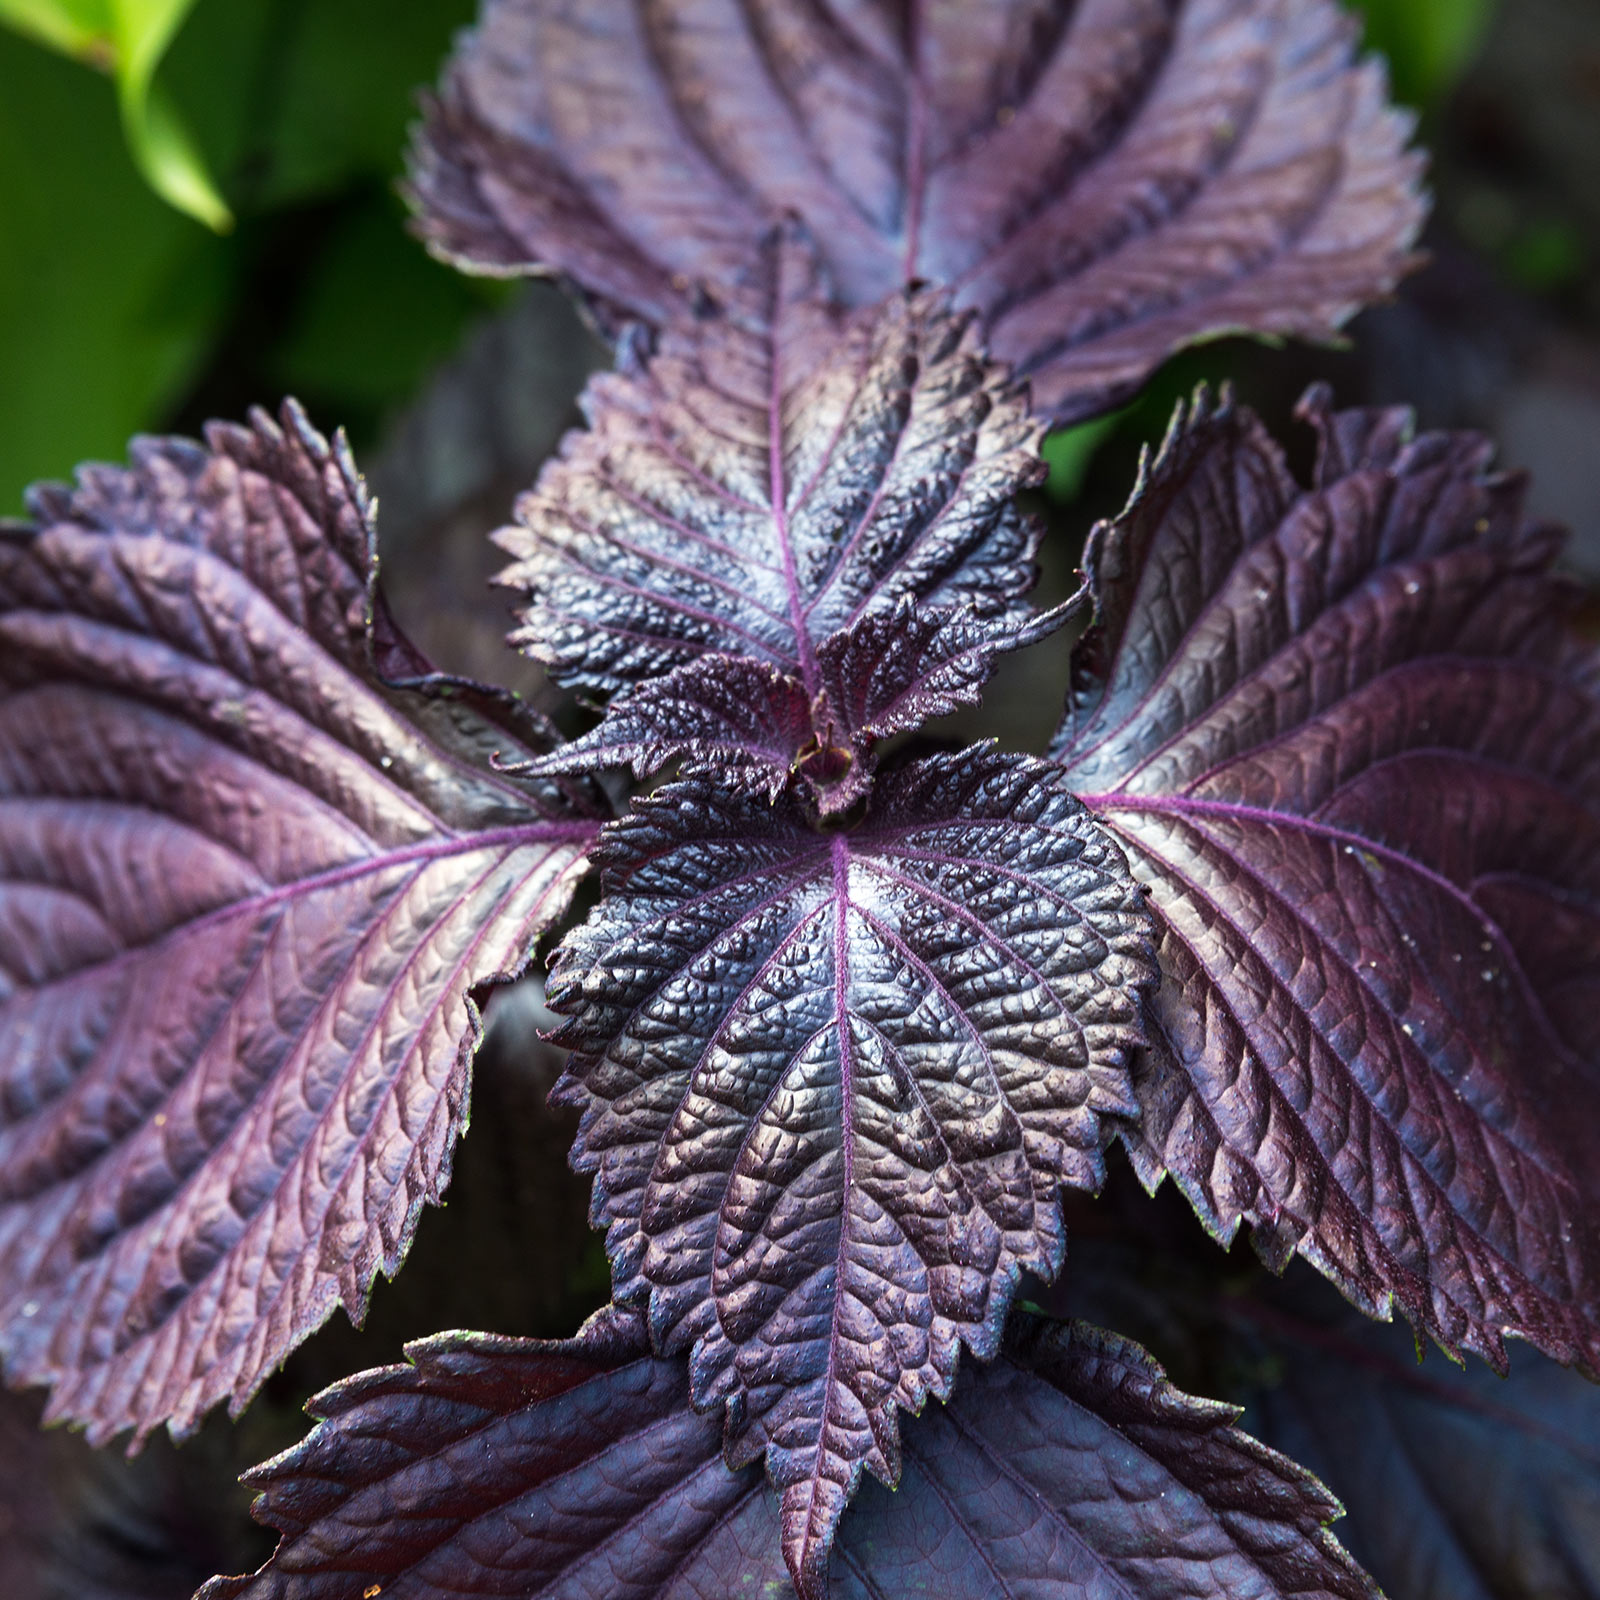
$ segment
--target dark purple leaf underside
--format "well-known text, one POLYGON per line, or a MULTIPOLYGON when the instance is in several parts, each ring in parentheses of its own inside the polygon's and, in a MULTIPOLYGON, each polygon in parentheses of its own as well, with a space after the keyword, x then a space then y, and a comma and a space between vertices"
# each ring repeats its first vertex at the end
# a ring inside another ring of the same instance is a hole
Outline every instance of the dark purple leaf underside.
POLYGON ((1600 1590, 1600 1386, 1524 1352, 1504 1381, 1480 1367, 1459 1371, 1434 1363, 1419 1369, 1409 1340, 1395 1330, 1347 1320, 1327 1323, 1275 1315, 1256 1333, 1273 1353, 1277 1381, 1264 1388, 1252 1406, 1265 1438, 1327 1477, 1350 1511, 1346 1536, 1393 1600, 1586 1600, 1600 1590))
POLYGON ((959 1344, 991 1354, 1019 1271, 1055 1274, 1062 1257, 1058 1186, 1099 1184, 1104 1117, 1130 1112, 1128 1061, 1139 1035, 1140 997, 1153 977, 1143 909, 1115 850, 1044 764, 980 749, 880 775, 866 820, 851 832, 814 832, 792 792, 773 805, 708 776, 659 791, 613 829, 602 846, 607 895, 556 954, 549 1002, 569 1019, 557 1037, 577 1051, 557 1093, 585 1109, 574 1162, 596 1175, 593 1217, 608 1230, 617 1298, 649 1296, 651 1333, 664 1355, 693 1345, 693 1386, 700 1405, 729 1399, 730 1458, 742 1464, 764 1453, 783 1494, 784 1543, 796 1570, 819 1582, 834 1525, 864 1466, 891 1483, 899 1471, 897 1411, 949 1393, 959 1344))
MULTIPOLYGON (((721 1460, 715 1423, 692 1412, 681 1363, 651 1357, 638 1322, 610 1309, 563 1346, 452 1334, 410 1346, 411 1365, 370 1372, 338 1385, 312 1404, 322 1421, 305 1442, 254 1473, 258 1516, 285 1535, 274 1558, 255 1577, 214 1579, 199 1600, 337 1600, 380 1591, 387 1600, 438 1596, 650 1600, 793 1595, 778 1552, 778 1504, 756 1468, 730 1472, 721 1460)), ((1325 1529, 1339 1507, 1311 1477, 1233 1427, 1233 1409, 1179 1394, 1142 1349, 1096 1329, 1025 1323, 1003 1359, 968 1373, 956 1398, 908 1427, 902 1485, 896 1494, 870 1486, 843 1522, 830 1567, 835 1600, 990 1600, 996 1594, 1203 1600, 1366 1600, 1377 1592, 1325 1529)))
POLYGON ((0 531, 0 1346, 12 1381, 53 1385, 50 1415, 85 1423, 94 1441, 168 1420, 178 1434, 224 1398, 236 1409, 338 1302, 359 1318, 375 1273, 397 1270, 423 1202, 439 1198, 465 1114, 470 1053, 479 1034, 472 990, 524 964, 536 935, 560 912, 598 825, 554 788, 505 779, 490 766, 495 751, 525 756, 502 705, 471 687, 433 679, 369 594, 371 525, 366 496, 343 444, 330 448, 291 405, 281 421, 210 429, 209 448, 166 439, 135 442, 132 468, 86 468, 77 487, 34 490, 33 525, 0 531))
POLYGON ((1149 1182, 1170 1171, 1223 1237, 1247 1218, 1269 1260, 1300 1250, 1369 1313, 1399 1307, 1449 1349, 1471 1348, 1503 1368, 1506 1332, 1593 1371, 1600 1357, 1600 706, 1593 666, 1564 630, 1565 588, 1546 571, 1560 539, 1523 519, 1521 480, 1487 474, 1488 445, 1473 436, 1411 435, 1404 412, 1330 413, 1318 394, 1304 408, 1323 436, 1315 486, 1302 492, 1256 418, 1226 403, 1181 417, 1122 518, 1095 531, 1088 559, 1102 624, 1086 638, 1059 747, 1068 783, 1123 843, 1161 921, 1162 982, 1135 1159, 1149 1182))
POLYGON ((439 255, 471 271, 557 273, 586 290, 605 312, 665 324, 683 315, 704 283, 721 299, 739 301, 757 240, 773 223, 795 213, 819 242, 831 282, 845 305, 869 305, 914 279, 947 285, 984 320, 987 347, 1032 379, 1037 404, 1063 422, 1108 409, 1175 348, 1218 331, 1327 337, 1360 305, 1388 292, 1405 269, 1424 208, 1405 118, 1388 107, 1379 63, 1352 64, 1357 25, 1333 0, 945 0, 788 6, 772 0, 490 0, 451 64, 413 153, 412 190, 422 234, 439 255))

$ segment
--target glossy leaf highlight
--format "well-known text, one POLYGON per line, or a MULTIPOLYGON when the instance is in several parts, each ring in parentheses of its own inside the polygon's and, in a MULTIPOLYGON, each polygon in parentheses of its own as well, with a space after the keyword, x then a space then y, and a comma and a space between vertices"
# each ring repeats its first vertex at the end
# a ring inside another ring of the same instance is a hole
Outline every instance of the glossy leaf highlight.
POLYGON ((594 380, 587 395, 590 431, 572 435, 498 540, 515 559, 500 580, 525 596, 514 641, 566 683, 610 691, 641 685, 617 703, 611 726, 559 761, 624 758, 647 770, 675 753, 713 755, 784 778, 803 761, 821 789, 845 782, 830 809, 847 806, 863 788, 872 740, 974 696, 997 654, 1039 636, 1021 596, 1032 583, 1039 528, 1013 504, 1017 490, 1042 480, 1041 425, 1030 420, 1023 392, 978 350, 967 319, 951 315, 937 295, 892 296, 883 307, 846 317, 817 298, 814 258, 793 231, 769 239, 760 271, 765 316, 716 316, 670 329, 647 367, 594 380))
POLYGON ((1123 844, 1160 920, 1163 973, 1134 1156, 1148 1182, 1170 1171, 1221 1237, 1247 1219, 1269 1261, 1298 1249, 1371 1314, 1398 1306, 1449 1350, 1474 1349, 1503 1370, 1506 1333, 1592 1371, 1600 1366, 1600 1241, 1595 1224, 1600 1122, 1600 673, 1561 620, 1571 595, 1548 571, 1561 537, 1523 517, 1521 479, 1489 473, 1489 446, 1474 435, 1413 434, 1404 411, 1333 412, 1317 391, 1302 407, 1322 439, 1314 486, 1303 491, 1252 414, 1202 399, 1177 422, 1122 518, 1095 531, 1087 560, 1100 618, 1075 663, 1075 697, 1058 743, 1067 781, 1123 844))
POLYGON ((34 489, 31 524, 0 531, 0 1343, 10 1380, 53 1386, 49 1415, 84 1423, 95 1441, 168 1421, 178 1435, 224 1398, 236 1412, 283 1357, 341 1303, 359 1320, 374 1275, 397 1270, 424 1202, 438 1200, 465 1117, 470 1057, 479 1033, 473 991, 525 963, 535 938, 563 908, 598 825, 581 794, 496 773, 495 754, 526 755, 544 740, 508 699, 430 675, 372 594, 371 510, 344 444, 328 445, 291 404, 278 424, 258 413, 248 428, 213 425, 205 447, 179 440, 137 440, 131 468, 86 467, 77 486, 34 489))
POLYGON ((556 1096, 584 1107, 574 1164, 596 1174, 593 1219, 607 1226, 616 1297, 649 1300, 651 1334, 662 1354, 689 1348, 697 1403, 729 1402, 729 1458, 739 1465, 765 1455, 783 1494, 784 1544, 795 1570, 819 1582, 834 1526, 865 1465, 889 1483, 900 1473, 897 1411, 949 1393, 960 1343, 991 1355, 1019 1272, 1056 1273, 1062 1258, 1059 1186, 1099 1184, 1105 1117, 1131 1112, 1127 1059, 1140 1037, 1141 998, 1154 977, 1141 901, 1115 849, 1044 764, 979 748, 880 775, 866 819, 850 832, 813 829, 799 798, 732 794, 710 775, 660 790, 612 828, 600 847, 606 893, 593 915, 557 950, 548 1000, 569 1019, 556 1037, 576 1050, 556 1096))
MULTIPOLYGON (((778 1552, 778 1504, 757 1468, 726 1469, 713 1422, 692 1412, 681 1363, 652 1357, 638 1321, 608 1308, 574 1340, 553 1346, 474 1335, 443 1335, 408 1348, 412 1365, 369 1372, 337 1386, 312 1403, 322 1422, 300 1446, 255 1471, 258 1516, 285 1534, 274 1558, 254 1577, 212 1580, 198 1600, 338 1600, 379 1587, 387 1598, 567 1595, 572 1600, 682 1600, 709 1595, 793 1595, 778 1552)), ((1180 1394, 1142 1350, 1109 1333, 1023 1320, 1003 1359, 970 1372, 950 1406, 936 1408, 907 1429, 904 1478, 897 1494, 870 1486, 843 1521, 830 1568, 835 1600, 986 1600, 998 1593, 1084 1598, 1110 1591, 1134 1599, 1367 1600, 1377 1592, 1325 1529, 1339 1507, 1313 1478, 1233 1427, 1234 1409, 1180 1394)))
POLYGON ((605 314, 671 323, 706 285, 715 298, 734 299, 762 230, 795 213, 821 244, 830 281, 845 305, 868 305, 913 280, 945 284, 982 319, 987 347, 1032 380, 1038 405, 1063 423, 1109 409, 1178 346, 1224 332, 1327 338, 1358 306, 1388 292, 1406 268, 1423 211, 1407 119, 1388 108, 1381 65, 1354 62, 1357 23, 1331 0, 943 0, 911 6, 880 0, 795 7, 770 0, 490 0, 447 71, 413 155, 412 191, 422 233, 439 255, 471 271, 557 273, 589 293, 605 314))

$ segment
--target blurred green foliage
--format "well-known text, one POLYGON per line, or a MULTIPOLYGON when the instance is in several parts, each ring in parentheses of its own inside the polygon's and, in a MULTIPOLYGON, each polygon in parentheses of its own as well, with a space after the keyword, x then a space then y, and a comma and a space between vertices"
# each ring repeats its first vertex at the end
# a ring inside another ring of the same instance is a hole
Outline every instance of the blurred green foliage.
POLYGON ((0 20, 51 48, 109 72, 115 80, 125 137, 132 157, 153 189, 172 205, 219 231, 231 226, 232 217, 170 96, 155 80, 156 69, 195 0, 0 0, 0 20))
MULTIPOLYGON (((121 456, 127 435, 144 427, 186 426, 294 391, 326 422, 345 422, 360 442, 406 397, 498 287, 462 279, 431 261, 407 235, 393 190, 417 88, 433 81, 454 30, 472 19, 474 0, 0 0, 0 86, 0 513, 13 506, 25 481, 67 473, 78 459, 121 456), (238 225, 222 238, 190 219, 238 225), (95 67, 115 77, 116 98, 95 67)), ((1365 15, 1368 44, 1388 54, 1397 95, 1426 108, 1449 90, 1480 40, 1495 0, 1352 0, 1365 15)), ((1116 430, 1113 418, 1051 436, 1049 494, 1060 503, 1075 498, 1098 446, 1116 430)), ((1529 238, 1523 275, 1547 281, 1571 270, 1562 239, 1529 238)))
MULTIPOLYGON (((237 415, 248 405, 295 392, 324 424, 347 423, 359 443, 411 394, 433 364, 456 346, 468 320, 505 290, 467 280, 432 261, 404 229, 404 210, 394 191, 418 88, 434 81, 454 31, 472 19, 472 0, 129 0, 127 10, 184 22, 159 58, 161 83, 237 225, 223 237, 157 198, 123 143, 119 109, 82 34, 43 39, 44 0, 0 0, 0 97, 0 516, 14 511, 27 481, 66 474, 81 459, 122 459, 131 432, 174 425, 191 432, 206 415, 237 415), (25 38, 18 21, 25 4, 34 18, 25 38)), ((47 7, 70 22, 82 0, 47 7)))
POLYGON ((1098 446, 1114 433, 1127 413, 1124 409, 1069 428, 1059 429, 1047 435, 1041 451, 1049 470, 1044 492, 1052 500, 1065 505, 1078 497, 1098 446))
POLYGON ((1578 230, 1569 222, 1551 217, 1531 221, 1508 240, 1501 253, 1502 263, 1514 282, 1533 293, 1553 293, 1568 289, 1582 280, 1589 268, 1588 256, 1578 230))
POLYGON ((1387 56, 1394 94, 1403 102, 1427 111, 1455 85, 1483 41, 1498 0, 1352 0, 1353 8, 1364 15, 1366 46, 1387 56))
POLYGON ((225 302, 218 242, 154 196, 128 164, 111 99, 92 75, 13 36, 0 33, 0 510, 9 510, 26 478, 65 472, 82 452, 120 455, 128 432, 162 413, 196 371, 225 302))

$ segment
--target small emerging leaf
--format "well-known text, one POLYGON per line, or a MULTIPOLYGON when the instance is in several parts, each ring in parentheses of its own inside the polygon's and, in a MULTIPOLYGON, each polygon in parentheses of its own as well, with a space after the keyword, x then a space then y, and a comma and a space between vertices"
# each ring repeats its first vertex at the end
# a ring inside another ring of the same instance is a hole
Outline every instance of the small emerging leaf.
POLYGON ((1122 517, 1094 531, 1087 559, 1099 617, 1074 663, 1075 698, 1057 745, 1068 782, 1121 842, 1160 919, 1163 972, 1134 1157, 1148 1183, 1170 1171, 1220 1237, 1250 1220, 1263 1255, 1279 1264, 1298 1249, 1368 1313, 1386 1317, 1394 1303, 1449 1350, 1474 1349, 1503 1371, 1507 1333, 1594 1372, 1600 1360, 1600 671, 1562 622, 1571 594, 1548 572, 1560 535, 1524 520, 1522 480, 1488 473, 1489 446, 1475 435, 1412 434, 1404 411, 1332 413, 1320 391, 1303 404, 1322 439, 1314 487, 1302 491, 1255 417, 1229 403, 1181 414, 1122 517))
POLYGON ((729 759, 783 781, 800 764, 826 790, 814 758, 830 754, 849 783, 825 808, 842 809, 861 792, 872 740, 974 697, 998 653, 1039 637, 1021 596, 1032 583, 1039 527, 1014 507, 1015 493, 1044 475, 1023 392, 978 351, 966 319, 951 315, 937 295, 893 295, 883 308, 844 317, 819 300, 810 252, 792 231, 769 243, 761 280, 769 312, 753 319, 731 314, 671 327, 646 370, 594 379, 586 399, 592 430, 572 436, 498 540, 516 559, 500 580, 527 596, 514 640, 562 682, 610 691, 645 683, 615 705, 612 722, 577 752, 652 768, 677 753, 729 759))
POLYGON ((496 753, 528 754, 511 707, 468 685, 432 678, 373 596, 370 507, 343 443, 329 448, 291 404, 282 421, 210 429, 209 448, 174 440, 138 440, 131 468, 86 467, 77 488, 38 487, 29 498, 36 525, 0 529, 0 1346, 12 1381, 53 1385, 49 1415, 85 1423, 93 1441, 169 1421, 179 1435, 221 1399, 240 1409, 271 1370, 341 1302, 359 1319, 375 1274, 398 1269, 425 1201, 438 1200, 465 1117, 470 1057, 479 1033, 473 991, 525 963, 535 938, 563 909, 598 823, 578 795, 497 774, 496 753))
POLYGON ((1116 850, 1044 764, 983 749, 916 763, 879 778, 865 821, 851 832, 815 832, 792 791, 773 804, 707 776, 660 790, 612 828, 601 847, 607 893, 589 920, 559 947, 548 997, 576 1054, 555 1094, 585 1108, 573 1161, 596 1175, 593 1216, 606 1226, 618 1299, 648 1297, 651 1333, 662 1354, 690 1347, 697 1404, 729 1400, 729 1458, 740 1465, 764 1454, 783 1495, 784 1543, 795 1571, 819 1582, 835 1524, 865 1465, 888 1483, 900 1475, 897 1410, 949 1395, 959 1344, 991 1355, 1019 1272, 1056 1273, 1062 1260, 1059 1186, 1096 1187, 1102 1172, 1103 1118, 1132 1111, 1127 1067, 1153 971, 1141 901, 1116 850))
POLYGON ((532 763, 530 771, 559 773, 630 764, 641 777, 677 757, 690 757, 691 765, 743 776, 775 798, 794 772, 800 773, 823 815, 846 810, 868 792, 872 771, 872 747, 879 741, 977 701, 1001 654, 1036 642, 1061 626, 1087 598, 1081 596, 1025 622, 997 623, 969 606, 923 610, 907 597, 893 610, 878 610, 822 642, 816 653, 818 694, 809 702, 802 682, 769 664, 735 656, 707 656, 640 685, 614 702, 600 728, 532 763))
MULTIPOLYGON (((692 1412, 681 1363, 652 1357, 636 1316, 608 1307, 573 1341, 549 1344, 447 1334, 409 1346, 410 1366, 374 1370, 333 1387, 311 1404, 322 1421, 303 1443, 252 1473, 258 1517, 284 1534, 275 1557, 253 1577, 213 1579, 197 1600, 339 1600, 380 1593, 388 1600, 560 1595, 571 1600, 662 1600, 793 1595, 778 1553, 779 1507, 757 1468, 729 1472, 720 1458, 715 1422, 692 1412)), ((1326 1530, 1339 1506, 1307 1473, 1237 1430, 1232 1408, 1182 1395, 1138 1346, 1082 1324, 1055 1326, 1023 1317, 1001 1360, 968 1373, 957 1396, 907 1428, 904 1477, 896 1495, 869 1486, 841 1526, 828 1588, 838 1600, 991 1600, 995 1595, 1122 1596, 1127 1600, 1375 1600, 1377 1591, 1326 1530)))
POLYGON ((908 7, 896 0, 834 5, 733 4, 733 0, 489 0, 452 61, 413 154, 412 191, 422 234, 440 256, 471 271, 558 274, 585 289, 614 321, 627 314, 660 326, 680 318, 704 285, 720 301, 736 300, 763 230, 794 213, 818 240, 842 303, 867 306, 912 281, 945 285, 982 320, 986 348, 1031 379, 1037 404, 1062 424, 1111 409, 1175 348, 1224 332, 1327 339, 1362 304, 1389 292, 1405 269, 1425 207, 1416 187, 1420 159, 1405 152, 1410 122, 1387 106, 1381 64, 1354 64, 1356 23, 1334 0, 977 0, 908 7))

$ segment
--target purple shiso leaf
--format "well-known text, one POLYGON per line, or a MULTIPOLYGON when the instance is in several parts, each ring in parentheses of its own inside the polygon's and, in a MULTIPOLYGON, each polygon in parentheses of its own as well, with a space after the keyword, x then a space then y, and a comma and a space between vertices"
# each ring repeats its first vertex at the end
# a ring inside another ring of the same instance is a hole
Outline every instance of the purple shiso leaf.
POLYGON ((86 467, 76 486, 34 489, 31 524, 0 529, 0 1348, 11 1381, 53 1385, 49 1416, 84 1423, 96 1443, 131 1427, 141 1439, 165 1418, 179 1436, 222 1399, 237 1413, 272 1369, 341 1303, 359 1319, 375 1273, 397 1271, 424 1202, 440 1197, 465 1115, 470 1059, 480 1033, 473 990, 524 965, 537 936, 563 910, 600 823, 578 789, 512 779, 493 770, 497 753, 527 759, 540 732, 506 697, 431 675, 372 594, 371 507, 342 440, 329 447, 291 403, 281 419, 210 428, 207 447, 179 440, 136 440, 131 468, 86 467))
POLYGON ((579 773, 629 765, 640 778, 683 756, 721 771, 728 781, 762 789, 775 799, 816 741, 813 730, 811 705, 802 682, 772 664, 736 655, 716 654, 672 668, 664 676, 643 682, 611 702, 599 727, 531 763, 530 772, 579 773))
POLYGON ((1041 528, 1012 505, 1018 489, 1043 481, 1042 424, 1030 418, 1025 391, 979 351, 968 319, 949 314, 936 294, 893 295, 881 306, 845 316, 821 302, 811 248, 791 229, 768 238, 757 274, 766 316, 719 315, 672 325, 647 365, 593 378, 584 400, 590 427, 570 434, 497 540, 514 557, 500 581, 525 595, 516 642, 564 683, 611 692, 715 652, 769 662, 815 689, 815 655, 822 640, 909 594, 926 604, 982 603, 997 615, 1023 617, 1041 528))
POLYGON ((1032 583, 1039 528, 1013 501, 1045 472, 1023 391, 976 349, 968 319, 949 314, 936 294, 892 295, 883 307, 845 316, 818 300, 814 254, 792 228, 769 238, 758 273, 770 314, 753 319, 731 313, 671 327, 647 368, 594 379, 586 403, 591 429, 573 434, 498 539, 515 560, 500 580, 523 595, 517 643, 565 683, 611 692, 637 685, 612 726, 582 748, 650 768, 680 750, 786 775, 807 748, 837 753, 860 781, 880 708, 896 729, 976 691, 998 654, 1040 636, 1022 596, 1032 583), (876 650, 874 673, 859 663, 868 640, 876 650), (914 601, 930 616, 921 622, 905 608, 914 601))
POLYGON ((796 6, 766 0, 489 0, 452 61, 413 150, 411 189, 421 232, 438 255, 471 272, 558 274, 586 292, 604 320, 669 324, 706 293, 738 302, 756 239, 777 220, 797 214, 820 243, 830 280, 844 305, 869 305, 912 281, 944 284, 981 317, 987 348, 1032 380, 1038 407, 1065 423, 1115 406, 1175 348, 1220 332, 1327 338, 1361 305, 1389 292, 1406 269, 1425 208, 1407 117, 1388 106, 1382 65, 1354 62, 1358 23, 1332 0, 937 0, 796 6))
POLYGON ((1461 1371, 1438 1362, 1419 1367, 1412 1344, 1401 1332, 1354 1318, 1273 1313, 1251 1329, 1258 1312, 1243 1300, 1235 1311, 1242 1327, 1270 1352, 1274 1380, 1253 1397, 1252 1412, 1265 1439, 1328 1478, 1351 1512, 1345 1536, 1392 1600, 1587 1600, 1600 1586, 1600 1386, 1529 1353, 1519 1354, 1505 1380, 1476 1364, 1461 1371))
POLYGON ((610 829, 598 848, 607 890, 599 906, 556 952, 548 1001, 568 1019, 555 1037, 576 1051, 554 1097, 583 1108, 574 1165, 596 1174, 592 1217, 606 1227, 618 1300, 648 1298, 651 1335, 663 1355, 691 1347, 696 1403, 728 1402, 728 1449, 736 1466, 766 1456, 783 1496, 784 1543, 794 1569, 818 1581, 835 1524, 865 1465, 888 1483, 900 1473, 897 1411, 949 1393, 960 1343, 992 1355, 1020 1271, 1053 1276, 1062 1262, 1059 1186, 1097 1187, 1107 1118, 1131 1113, 1130 1058, 1140 1039, 1141 1001, 1156 976, 1144 907, 1118 853, 1046 764, 981 747, 880 774, 864 821, 852 831, 818 832, 792 789, 773 804, 708 774, 661 790, 610 829))
MULTIPOLYGON (((779 1552, 780 1506, 757 1468, 727 1469, 714 1420, 693 1412, 682 1363, 651 1356, 639 1314, 607 1307, 575 1339, 558 1344, 449 1333, 407 1347, 411 1364, 368 1372, 336 1385, 311 1403, 319 1424, 303 1443, 252 1472, 258 1518, 284 1534, 275 1556, 253 1577, 212 1579, 197 1600, 340 1600, 381 1593, 385 1600, 516 1596, 520 1600, 701 1600, 794 1595, 779 1552)), ((1019 1318, 1001 1359, 967 1373, 955 1398, 908 1427, 899 1492, 869 1486, 841 1524, 828 1575, 810 1590, 840 1600, 989 1600, 998 1594, 1203 1600, 1371 1600, 1378 1592, 1326 1529, 1340 1507, 1313 1477, 1235 1428, 1236 1409, 1180 1393, 1139 1346, 1088 1326, 1019 1318)))
POLYGON ((612 702, 600 727, 530 764, 530 772, 573 773, 629 764, 641 778, 675 759, 738 774, 775 798, 795 773, 802 773, 823 815, 845 811, 866 793, 872 777, 872 749, 876 742, 978 701, 1002 654, 1035 643, 1075 616, 1088 599, 1085 590, 1058 608, 1020 621, 996 621, 968 606, 924 610, 908 597, 891 610, 872 611, 850 628, 827 637, 817 649, 818 694, 809 703, 803 682, 769 664, 726 654, 703 657, 639 685, 612 702))
POLYGON ((1600 1367, 1600 712, 1594 658, 1575 643, 1562 616, 1572 595, 1548 570, 1561 536, 1524 518, 1522 479, 1488 473, 1489 445, 1475 435, 1412 434, 1404 411, 1333 412, 1316 390, 1301 407, 1323 441, 1313 488, 1302 490, 1251 413, 1202 398, 1178 420, 1123 516, 1095 530, 1087 558, 1100 621, 1083 642, 1058 751, 1068 783, 1123 844, 1161 922, 1162 984, 1140 1090, 1143 1130, 1131 1147, 1147 1184, 1170 1172, 1221 1238, 1248 1219, 1269 1262, 1299 1250, 1367 1312, 1386 1317, 1394 1304, 1451 1352, 1471 1348, 1503 1371, 1507 1333, 1592 1372, 1600 1367))

